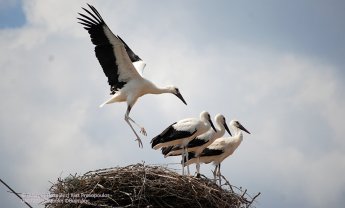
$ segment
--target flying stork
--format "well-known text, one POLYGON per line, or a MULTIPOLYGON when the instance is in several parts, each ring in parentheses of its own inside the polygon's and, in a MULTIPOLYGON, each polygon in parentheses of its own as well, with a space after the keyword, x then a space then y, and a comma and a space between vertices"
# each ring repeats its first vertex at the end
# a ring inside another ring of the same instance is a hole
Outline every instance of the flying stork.
POLYGON ((84 8, 82 8, 89 16, 79 13, 80 17, 77 18, 90 35, 92 43, 95 45, 95 54, 108 80, 112 97, 101 105, 99 107, 116 102, 127 102, 127 109, 125 115, 125 120, 135 134, 140 147, 143 148, 142 141, 134 129, 131 123, 132 122, 138 126, 141 130, 140 131, 143 135, 147 135, 146 130, 129 117, 129 114, 133 106, 140 97, 146 94, 154 94, 171 93, 177 96, 183 103, 187 105, 178 88, 174 86, 158 87, 154 84, 140 75, 135 67, 136 66, 142 69, 145 65, 144 63, 128 46, 119 36, 113 34, 97 10, 93 6, 88 4, 91 11, 84 8))
MULTIPOLYGON (((217 131, 214 126, 211 120, 209 112, 203 111, 200 114, 200 118, 187 118, 179 121, 172 124, 168 127, 160 134, 155 137, 151 140, 152 148, 157 149, 164 147, 179 145, 183 148, 182 158, 188 158, 188 152, 186 148, 188 143, 194 138, 208 131, 212 127, 213 131, 217 131)), ((184 162, 182 162, 182 173, 184 176, 184 162)))
MULTIPOLYGON (((207 132, 196 137, 189 142, 186 147, 188 152, 193 152, 197 159, 196 166, 197 173, 197 177, 201 176, 200 175, 200 164, 198 160, 199 159, 198 155, 208 146, 216 139, 223 136, 225 132, 225 130, 230 134, 228 135, 232 136, 230 131, 226 123, 226 121, 225 117, 221 114, 217 114, 215 117, 216 124, 216 128, 217 132, 216 133, 213 129, 209 129, 207 132)), ((182 154, 183 153, 183 149, 178 145, 177 146, 163 147, 162 149, 162 153, 163 153, 165 157, 172 156, 177 156, 182 154)))
MULTIPOLYGON (((224 137, 216 139, 215 141, 202 151, 199 155, 199 162, 206 163, 206 164, 212 162, 215 164, 215 169, 213 173, 214 174, 214 178, 216 181, 216 176, 220 177, 219 178, 219 185, 221 185, 221 179, 220 166, 222 161, 226 158, 234 153, 234 152, 242 142, 243 138, 242 130, 249 134, 251 133, 243 127, 238 120, 232 120, 229 125, 231 126, 234 131, 234 136, 230 137, 224 137)), ((191 151, 188 155, 188 159, 185 165, 190 165, 190 164, 198 162, 197 156, 191 151)), ((182 165, 183 163, 185 161, 182 161, 182 165)))

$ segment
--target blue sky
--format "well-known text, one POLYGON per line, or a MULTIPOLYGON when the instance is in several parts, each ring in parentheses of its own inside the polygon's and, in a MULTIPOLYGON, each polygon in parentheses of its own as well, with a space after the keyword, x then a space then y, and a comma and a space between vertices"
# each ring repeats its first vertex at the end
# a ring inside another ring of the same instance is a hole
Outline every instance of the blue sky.
POLYGON ((22 8, 21 2, 17 0, 3 0, 0 4, 0 28, 11 28, 20 27, 24 25, 25 23, 25 15, 22 8))
MULTIPOLYGON (((147 128, 148 136, 143 138, 144 149, 138 149, 131 131, 123 120, 126 108, 125 104, 115 104, 99 109, 98 105, 108 98, 108 86, 95 56, 87 33, 76 21, 77 13, 86 5, 86 1, 23 0, 19 1, 6 0, 0 2, 0 67, 1 72, 0 94, 3 99, 0 103, 0 176, 18 191, 28 193, 44 193, 57 178, 101 168, 127 165, 144 161, 148 164, 179 163, 179 158, 164 159, 159 152, 149 148, 149 141, 168 125, 177 120, 188 117, 197 117, 202 110, 208 110, 212 116, 220 112, 229 120, 236 118, 253 134, 244 136, 244 141, 232 157, 224 161, 221 172, 235 185, 245 187, 251 194, 262 193, 258 199, 257 207, 343 207, 345 196, 345 149, 343 121, 345 114, 344 71, 345 61, 345 4, 341 1, 170 1, 87 1, 98 9, 113 32, 121 36, 138 55, 146 61, 145 77, 160 85, 177 85, 189 106, 184 105, 172 95, 148 96, 141 98, 131 112, 132 117, 147 128)), ((0 200, 4 207, 25 207, 1 185, 0 200)), ((200 170, 211 177, 212 165, 203 165, 200 170)))

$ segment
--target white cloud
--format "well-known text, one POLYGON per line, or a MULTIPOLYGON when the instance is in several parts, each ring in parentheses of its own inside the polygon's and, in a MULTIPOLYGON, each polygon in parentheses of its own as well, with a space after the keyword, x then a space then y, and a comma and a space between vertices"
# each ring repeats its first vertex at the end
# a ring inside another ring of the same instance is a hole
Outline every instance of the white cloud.
MULTIPOLYGON (((330 206, 339 207, 344 193, 345 181, 338 178, 345 172, 343 160, 345 153, 343 142, 340 136, 342 131, 341 125, 344 112, 340 107, 344 101, 344 97, 339 92, 344 86, 331 68, 316 62, 311 62, 302 57, 267 54, 266 58, 261 56, 261 61, 265 62, 266 66, 256 68, 257 73, 242 73, 248 78, 239 78, 238 82, 253 90, 252 94, 248 93, 250 99, 245 104, 252 116, 252 125, 255 125, 251 135, 241 149, 241 156, 250 158, 256 162, 252 168, 245 168, 240 174, 249 169, 255 176, 251 174, 246 175, 247 178, 252 177, 261 181, 261 187, 272 186, 272 191, 279 193, 288 201, 286 206, 293 206, 293 200, 302 200, 303 206, 320 207, 330 206), (244 146, 254 142, 250 147, 244 146), (311 123, 304 123, 307 119, 311 123), (322 127, 317 129, 314 127, 322 127)), ((229 166, 229 174, 234 174, 232 170, 229 166)), ((257 64, 251 61, 253 68, 257 64)), ((238 168, 244 163, 238 162, 238 168)), ((283 202, 280 206, 285 207, 283 202)))

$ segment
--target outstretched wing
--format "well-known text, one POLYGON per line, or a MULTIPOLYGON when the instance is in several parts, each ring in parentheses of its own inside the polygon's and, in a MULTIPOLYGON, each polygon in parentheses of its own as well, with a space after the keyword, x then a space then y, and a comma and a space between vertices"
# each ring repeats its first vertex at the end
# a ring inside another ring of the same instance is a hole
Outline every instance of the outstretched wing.
POLYGON ((92 42, 95 46, 95 53, 98 60, 103 69, 104 72, 108 79, 108 82, 111 87, 111 94, 115 94, 115 92, 123 87, 129 80, 141 77, 131 62, 137 62, 141 60, 128 46, 119 36, 114 35, 108 27, 99 13, 94 7, 88 4, 91 11, 84 8, 82 9, 89 14, 89 16, 79 13, 80 17, 76 18, 81 21, 80 24, 84 25, 84 28, 89 32, 92 42))
POLYGON ((128 55, 134 66, 138 72, 142 75, 144 69, 146 65, 146 63, 137 55, 133 52, 120 36, 117 36, 122 42, 124 45, 128 55))

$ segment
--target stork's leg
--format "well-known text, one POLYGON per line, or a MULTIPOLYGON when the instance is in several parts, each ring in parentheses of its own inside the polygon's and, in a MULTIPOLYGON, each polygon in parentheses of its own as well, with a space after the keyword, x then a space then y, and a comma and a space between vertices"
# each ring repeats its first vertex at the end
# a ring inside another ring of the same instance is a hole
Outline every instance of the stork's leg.
POLYGON ((143 146, 142 142, 140 138, 134 129, 131 123, 130 124, 130 120, 133 120, 128 116, 131 109, 131 108, 132 107, 128 106, 125 116, 125 120, 128 124, 136 136, 137 137, 136 141, 138 141, 139 147, 142 148, 143 148, 143 146))
POLYGON ((215 170, 214 173, 214 178, 216 185, 218 182, 218 172, 219 164, 216 164, 215 170))
MULTIPOLYGON (((186 146, 185 150, 186 160, 188 160, 188 150, 186 146)), ((187 175, 190 175, 190 172, 189 165, 187 165, 187 175)))
POLYGON ((200 178, 200 157, 197 157, 196 169, 197 171, 197 178, 200 178))
POLYGON ((183 151, 182 154, 182 175, 184 175, 184 167, 186 160, 185 155, 185 151, 183 151))
POLYGON ((141 133, 145 136, 147 136, 147 133, 144 127, 142 127, 137 123, 130 117, 129 118, 129 114, 131 110, 131 106, 128 105, 125 117, 126 118, 130 121, 134 123, 134 124, 140 128, 140 133, 141 133))
POLYGON ((142 127, 138 124, 131 118, 128 116, 128 119, 135 124, 140 128, 140 133, 141 133, 145 136, 147 136, 147 133, 144 127, 142 127))
POLYGON ((214 172, 213 170, 214 182, 217 183, 217 179, 216 178, 218 165, 216 165, 215 168, 214 172))
POLYGON ((218 168, 218 172, 219 182, 219 186, 222 186, 222 174, 220 172, 220 164, 219 162, 218 168))
MULTIPOLYGON (((182 155, 185 155, 183 156, 184 160, 184 162, 183 160, 184 164, 188 161, 188 151, 186 146, 183 146, 183 151, 182 155)), ((187 175, 190 175, 190 171, 189 166, 188 164, 186 168, 187 170, 187 175)), ((183 167, 183 176, 184 174, 184 166, 183 167)))

